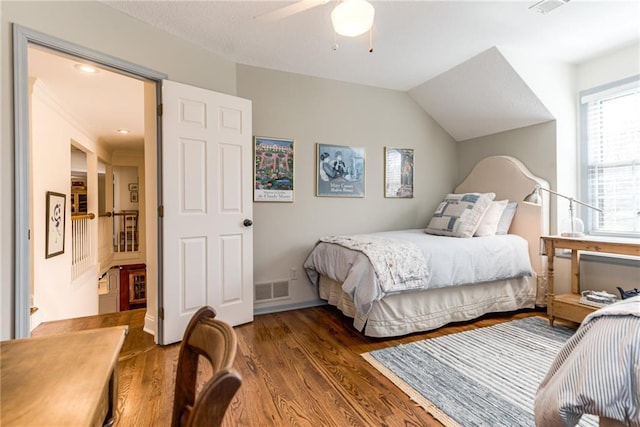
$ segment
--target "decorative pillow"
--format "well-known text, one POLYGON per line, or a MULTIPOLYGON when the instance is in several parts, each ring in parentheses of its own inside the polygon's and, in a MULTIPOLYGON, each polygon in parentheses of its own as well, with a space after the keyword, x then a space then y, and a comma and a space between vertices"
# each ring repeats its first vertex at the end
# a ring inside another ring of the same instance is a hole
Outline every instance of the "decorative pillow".
POLYGON ((491 236, 496 234, 498 224, 503 212, 507 205, 508 200, 504 200, 500 201, 492 201, 483 216, 474 235, 479 237, 484 236, 491 236))
POLYGON ((509 202, 505 208, 499 221, 497 227, 495 235, 501 235, 508 234, 510 227, 517 209, 517 202, 509 202))
POLYGON ((424 232, 430 234, 457 237, 472 237, 490 203, 495 197, 495 193, 468 193, 464 194, 448 194, 443 201, 438 207, 424 232))

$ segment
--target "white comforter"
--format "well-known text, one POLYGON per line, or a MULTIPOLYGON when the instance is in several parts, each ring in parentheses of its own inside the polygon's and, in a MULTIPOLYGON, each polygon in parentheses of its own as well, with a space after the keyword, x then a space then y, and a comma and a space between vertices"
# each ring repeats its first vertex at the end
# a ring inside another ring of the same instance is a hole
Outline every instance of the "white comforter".
MULTIPOLYGON (((415 229, 378 233, 373 234, 386 239, 414 242, 422 251, 425 259, 427 273, 421 284, 413 289, 430 289, 533 275, 528 252, 527 240, 515 235, 507 235, 467 238, 459 238, 429 235, 424 233, 423 229, 415 229)), ((311 282, 317 284, 321 273, 343 284, 343 291, 350 295, 359 314, 364 316, 368 314, 373 303, 394 292, 386 291, 381 287, 369 260, 365 254, 335 244, 322 242, 317 244, 305 262, 304 267, 311 282)))

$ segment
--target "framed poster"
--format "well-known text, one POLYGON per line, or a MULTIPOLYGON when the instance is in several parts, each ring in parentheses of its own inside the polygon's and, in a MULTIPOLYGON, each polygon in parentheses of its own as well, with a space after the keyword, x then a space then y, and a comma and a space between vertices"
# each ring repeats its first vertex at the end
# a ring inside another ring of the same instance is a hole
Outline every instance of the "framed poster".
POLYGON ((254 174, 254 201, 259 202, 293 202, 294 198, 294 140, 280 139, 256 136, 254 139, 254 151, 255 155, 254 174))
POLYGON ((60 193, 46 192, 46 246, 45 244, 46 251, 45 258, 49 258, 64 253, 65 229, 66 195, 60 193))
POLYGON ((317 196, 352 197, 364 197, 365 191, 365 149, 361 148, 323 144, 318 143, 317 145, 316 170, 317 196))
POLYGON ((385 147, 385 197, 392 198, 413 198, 413 189, 414 149, 391 148, 385 147))

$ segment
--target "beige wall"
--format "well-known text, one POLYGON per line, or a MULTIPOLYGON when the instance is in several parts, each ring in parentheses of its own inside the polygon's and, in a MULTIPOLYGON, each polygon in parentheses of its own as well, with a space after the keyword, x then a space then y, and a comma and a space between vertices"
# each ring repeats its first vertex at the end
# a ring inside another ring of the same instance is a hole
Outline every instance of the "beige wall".
POLYGON ((0 258, 2 262, 0 269, 0 339, 7 339, 13 334, 13 281, 14 267, 13 242, 14 180, 13 119, 12 22, 139 65, 167 75, 169 79, 229 94, 235 94, 236 89, 235 64, 225 60, 199 47, 136 20, 98 2, 81 1, 59 2, 47 1, 39 2, 2 0, 0 6, 0 197, 4 202, 0 204, 0 258))
POLYGON ((302 264, 319 237, 330 234, 348 234, 425 226, 443 195, 452 190, 457 182, 455 142, 405 93, 238 65, 238 95, 253 101, 253 129, 255 135, 295 139, 295 201, 291 203, 254 203, 254 281, 258 283, 289 279, 291 267, 297 269, 299 280, 293 280, 291 288, 292 299, 277 304, 294 305, 317 300, 317 290, 310 285, 302 270, 302 264), (364 147, 366 158, 366 198, 315 197, 316 143, 364 147), (415 197, 411 199, 385 199, 383 195, 383 155, 385 146, 415 149, 415 197))
POLYGON ((463 180, 477 162, 485 157, 493 155, 508 155, 519 159, 536 175, 546 179, 554 189, 555 181, 555 156, 547 154, 555 150, 556 130, 555 120, 544 123, 507 131, 492 135, 467 140, 458 143, 458 181, 463 180))
MULTIPOLYGON (((549 182, 552 189, 556 189, 556 159, 555 155, 556 139, 556 121, 552 121, 544 123, 507 131, 496 134, 463 141, 458 143, 458 181, 462 181, 478 161, 485 157, 495 155, 507 155, 515 157, 524 163, 534 175, 544 178, 549 182)), ((555 230, 555 216, 551 214, 550 223, 551 231, 555 230)), ((556 201, 552 199, 550 203, 550 213, 555 211, 556 201)), ((527 195, 523 194, 523 198, 527 195)))

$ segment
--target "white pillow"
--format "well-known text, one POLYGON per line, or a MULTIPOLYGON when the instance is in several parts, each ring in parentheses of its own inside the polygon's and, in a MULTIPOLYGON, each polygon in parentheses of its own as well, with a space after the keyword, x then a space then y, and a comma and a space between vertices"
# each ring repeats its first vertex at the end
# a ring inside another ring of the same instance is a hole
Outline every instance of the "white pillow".
POLYGON ((502 200, 500 201, 492 201, 483 216, 474 235, 479 237, 484 236, 491 236, 496 234, 497 227, 503 213, 509 200, 502 200))
POLYGON ((429 223, 425 233, 439 235, 457 237, 472 237, 478 226, 486 210, 491 202, 495 197, 495 193, 467 193, 463 194, 448 194, 438 207, 435 212, 429 223))
POLYGON ((495 235, 501 235, 508 234, 510 227, 517 209, 517 202, 509 202, 505 208, 499 221, 496 231, 495 235))

